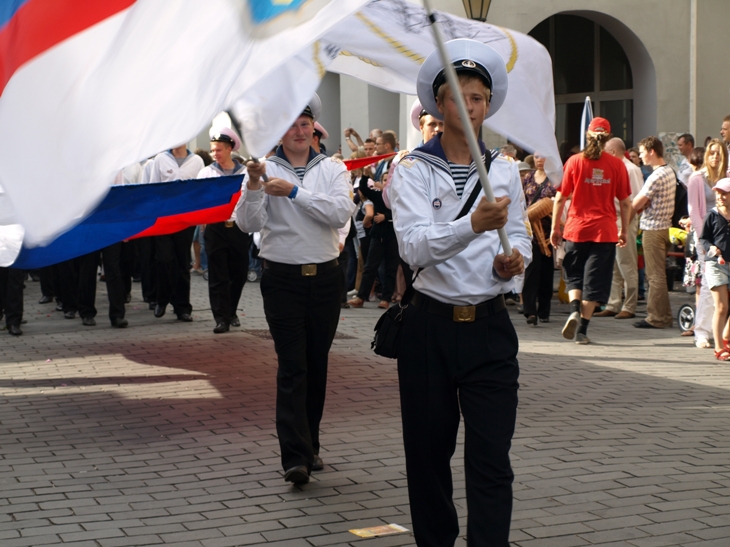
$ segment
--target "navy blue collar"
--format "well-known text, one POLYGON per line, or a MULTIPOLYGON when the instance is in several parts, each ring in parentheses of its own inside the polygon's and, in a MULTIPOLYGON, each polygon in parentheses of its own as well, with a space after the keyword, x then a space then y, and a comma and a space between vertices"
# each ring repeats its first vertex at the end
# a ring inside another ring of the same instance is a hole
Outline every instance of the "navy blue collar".
MULTIPOLYGON (((427 154, 440 158, 443 161, 448 164, 448 161, 443 150, 441 143, 442 131, 430 139, 428 142, 417 147, 418 151, 427 154)), ((482 141, 478 141, 482 155, 485 155, 486 151, 486 147, 482 141)))
MULTIPOLYGON (((235 174, 243 168, 243 164, 238 161, 239 160, 233 159, 232 160, 234 164, 233 173, 234 174, 235 174)), ((222 168, 218 162, 215 162, 211 165, 220 172, 224 174, 225 174, 225 170, 222 168)))
MULTIPOLYGON (((293 168, 290 162, 284 153, 283 146, 278 146, 275 156, 283 160, 293 168)), ((318 156, 324 154, 319 154, 313 149, 315 148, 310 147, 309 152, 309 156, 307 160, 307 166, 318 156)))
MULTIPOLYGON (((173 158, 177 159, 181 159, 175 157, 172 151, 172 149, 170 149, 167 151, 173 158)), ((191 154, 191 153, 189 149, 186 149, 187 154, 185 158, 186 160, 191 154)))

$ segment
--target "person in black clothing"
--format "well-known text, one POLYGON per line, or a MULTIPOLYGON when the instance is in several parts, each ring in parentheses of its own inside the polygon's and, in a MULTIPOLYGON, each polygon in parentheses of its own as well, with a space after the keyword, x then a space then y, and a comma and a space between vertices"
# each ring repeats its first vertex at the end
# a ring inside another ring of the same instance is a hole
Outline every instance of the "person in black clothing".
POLYGON ((23 335, 20 326, 23 314, 23 292, 24 280, 26 275, 26 271, 10 268, 0 268, 0 318, 5 315, 6 326, 9 334, 16 336, 23 335))
POLYGON ((389 307, 394 290, 397 271, 400 259, 398 251, 398 246, 393 228, 391 211, 384 203, 381 190, 369 188, 364 176, 360 182, 359 191, 373 203, 374 211, 373 225, 370 232, 370 244, 367 260, 357 295, 348 302, 350 307, 361 308, 368 299, 380 266, 381 262, 385 261, 385 276, 383 289, 378 307, 385 309, 389 307))

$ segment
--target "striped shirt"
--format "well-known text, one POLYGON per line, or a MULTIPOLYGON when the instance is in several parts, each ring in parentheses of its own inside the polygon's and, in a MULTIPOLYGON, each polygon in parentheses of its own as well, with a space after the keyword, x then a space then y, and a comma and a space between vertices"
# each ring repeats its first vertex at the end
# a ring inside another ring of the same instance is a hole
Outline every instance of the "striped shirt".
POLYGON ((464 189, 469 173, 470 165, 461 165, 455 164, 449 161, 448 163, 451 173, 456 189, 457 195, 461 198, 463 194, 464 189))
POLYGON ((671 227, 675 203, 675 195, 677 182, 673 169, 665 164, 654 169, 652 173, 647 179, 638 195, 649 199, 640 219, 640 229, 645 230, 663 230, 671 227))
POLYGON ((303 180, 305 174, 306 166, 302 166, 304 167, 294 167, 294 169, 300 181, 304 181, 303 180))

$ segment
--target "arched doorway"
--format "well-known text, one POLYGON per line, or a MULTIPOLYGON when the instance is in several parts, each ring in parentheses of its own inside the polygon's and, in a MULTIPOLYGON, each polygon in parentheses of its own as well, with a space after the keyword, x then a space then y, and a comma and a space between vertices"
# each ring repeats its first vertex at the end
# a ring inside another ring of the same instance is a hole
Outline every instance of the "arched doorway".
POLYGON ((558 14, 545 19, 528 33, 547 48, 552 58, 556 104, 556 134, 562 156, 580 143, 580 121, 586 95, 591 97, 594 114, 607 118, 611 124, 614 135, 621 137, 630 147, 634 141, 634 79, 631 64, 624 49, 612 34, 597 22, 582 16, 570 14, 558 14))

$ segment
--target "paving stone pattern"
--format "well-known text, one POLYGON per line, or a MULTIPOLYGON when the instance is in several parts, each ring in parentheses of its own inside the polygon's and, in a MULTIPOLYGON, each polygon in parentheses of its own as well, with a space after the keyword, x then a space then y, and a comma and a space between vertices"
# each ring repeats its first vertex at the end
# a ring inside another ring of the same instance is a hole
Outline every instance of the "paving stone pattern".
MULTIPOLYGON (((372 328, 380 312, 373 303, 360 310, 344 310, 331 355, 328 398, 322 428, 324 468, 304 488, 291 487, 282 480, 274 422, 276 356, 266 330, 257 282, 245 285, 242 328, 223 335, 213 335, 205 281, 193 277, 194 323, 178 322, 171 310, 158 320, 141 300, 137 283, 127 313, 131 328, 119 331, 108 326, 105 286, 99 285, 97 327, 87 328, 38 302, 39 284, 27 281, 25 336, 14 338, 0 331, 0 546, 124 547, 129 546, 221 547, 265 544, 280 547, 351 545, 374 547, 414 545, 411 534, 360 540, 347 530, 395 522, 410 528, 395 362, 374 356, 369 349, 372 328)), ((521 387, 517 430, 511 455, 516 474, 511 542, 515 547, 630 546, 730 546, 730 440, 730 365, 714 362, 711 350, 698 350, 676 330, 637 330, 627 321, 596 317, 590 324, 591 345, 581 346, 562 340, 559 333, 568 307, 556 304, 552 323, 531 327, 511 308, 521 341, 521 387)), ((457 502, 463 526, 466 514, 461 440, 453 464, 457 502)), ((674 310, 690 296, 672 293, 674 310)))

